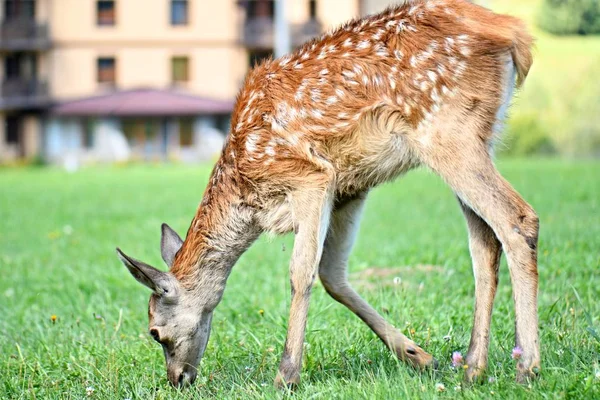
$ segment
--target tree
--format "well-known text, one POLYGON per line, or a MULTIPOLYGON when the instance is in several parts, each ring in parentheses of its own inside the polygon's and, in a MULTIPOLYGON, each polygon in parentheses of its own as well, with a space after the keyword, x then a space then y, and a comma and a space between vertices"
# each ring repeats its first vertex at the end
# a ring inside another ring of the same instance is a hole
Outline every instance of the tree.
POLYGON ((577 34, 581 35, 596 34, 600 34, 600 0, 543 0, 541 9, 537 19, 539 27, 549 32, 558 35, 570 35, 577 34))

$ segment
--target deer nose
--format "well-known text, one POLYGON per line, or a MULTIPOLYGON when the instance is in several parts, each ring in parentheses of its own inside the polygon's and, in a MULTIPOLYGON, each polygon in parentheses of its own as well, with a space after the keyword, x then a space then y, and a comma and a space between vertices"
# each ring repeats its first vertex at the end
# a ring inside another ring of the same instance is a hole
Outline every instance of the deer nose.
POLYGON ((198 374, 194 371, 189 371, 183 370, 176 374, 169 374, 169 380, 171 384, 175 387, 180 389, 193 384, 198 374))

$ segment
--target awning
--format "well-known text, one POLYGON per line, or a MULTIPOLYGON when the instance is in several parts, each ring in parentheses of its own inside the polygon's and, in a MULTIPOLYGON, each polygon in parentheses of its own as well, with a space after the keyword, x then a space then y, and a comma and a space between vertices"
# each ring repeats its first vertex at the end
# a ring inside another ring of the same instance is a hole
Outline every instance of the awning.
POLYGON ((232 113, 234 102, 192 95, 168 89, 135 89, 112 92, 108 94, 95 96, 64 102, 52 108, 52 113, 61 116, 181 116, 225 114, 232 113))

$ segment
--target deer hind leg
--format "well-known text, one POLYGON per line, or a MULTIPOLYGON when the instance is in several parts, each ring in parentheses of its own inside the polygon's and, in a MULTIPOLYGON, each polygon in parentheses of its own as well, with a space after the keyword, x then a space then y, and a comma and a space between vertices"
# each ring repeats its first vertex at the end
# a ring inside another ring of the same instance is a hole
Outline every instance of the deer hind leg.
POLYGON ((286 341, 275 382, 276 386, 292 388, 299 384, 304 340, 311 290, 316 276, 325 238, 329 224, 333 201, 332 188, 329 186, 330 182, 326 182, 323 187, 307 189, 295 192, 292 196, 292 205, 297 227, 290 267, 291 296, 292 296, 286 341))
POLYGON ((485 221, 459 199, 460 206, 466 218, 469 234, 469 246, 472 259, 475 282, 475 307, 472 333, 466 360, 468 367, 466 374, 466 380, 472 381, 480 377, 487 365, 488 351, 491 319, 493 304, 498 282, 498 270, 500 258, 502 252, 501 245, 494 232, 485 221))
POLYGON ((419 151, 422 159, 450 185, 462 202, 467 205, 491 227, 499 240, 507 257, 513 288, 513 295, 515 306, 516 322, 515 343, 522 349, 523 353, 517 364, 517 380, 522 382, 535 375, 540 365, 537 306, 538 277, 537 264, 537 247, 539 224, 537 215, 531 206, 503 179, 494 166, 488 152, 487 145, 467 129, 462 132, 447 135, 446 139, 438 137, 440 142, 433 146, 420 146, 419 151))
POLYGON ((347 277, 347 268, 348 258, 355 239, 366 195, 362 195, 343 204, 334 209, 319 268, 319 276, 327 292, 336 300, 347 307, 368 325, 386 345, 391 350, 402 360, 421 368, 432 365, 438 365, 436 360, 389 323, 358 295, 349 284, 347 277))

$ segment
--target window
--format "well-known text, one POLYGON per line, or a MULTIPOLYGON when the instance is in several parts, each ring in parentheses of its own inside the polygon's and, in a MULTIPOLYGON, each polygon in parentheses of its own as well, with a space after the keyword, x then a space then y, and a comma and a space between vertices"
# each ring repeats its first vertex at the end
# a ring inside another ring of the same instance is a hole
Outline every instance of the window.
POLYGON ((247 2, 247 18, 274 18, 274 0, 255 0, 247 2))
POLYGON ((270 58, 272 58, 273 54, 272 50, 266 50, 256 49, 258 50, 253 50, 249 51, 249 64, 250 68, 252 68, 259 64, 264 60, 270 58))
POLYGON ((116 80, 116 63, 115 58, 111 57, 103 57, 97 59, 97 78, 98 82, 103 83, 110 83, 114 84, 116 80))
POLYGON ((9 19, 14 18, 18 18, 35 19, 35 0, 4 0, 4 14, 5 18, 9 19))
POLYGON ((189 20, 188 15, 189 9, 188 0, 171 0, 171 25, 177 26, 180 25, 187 25, 189 20))
POLYGON ((172 82, 187 82, 189 79, 189 58, 184 56, 179 56, 171 58, 172 76, 172 82))
POLYGON ((97 25, 102 26, 111 26, 115 25, 116 21, 115 2, 114 0, 98 0, 97 3, 97 25))
POLYGON ((317 16, 317 1, 315 0, 309 0, 309 15, 311 19, 315 19, 317 16))

